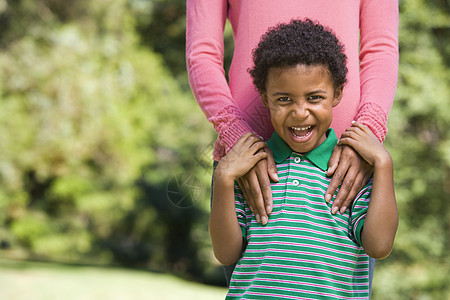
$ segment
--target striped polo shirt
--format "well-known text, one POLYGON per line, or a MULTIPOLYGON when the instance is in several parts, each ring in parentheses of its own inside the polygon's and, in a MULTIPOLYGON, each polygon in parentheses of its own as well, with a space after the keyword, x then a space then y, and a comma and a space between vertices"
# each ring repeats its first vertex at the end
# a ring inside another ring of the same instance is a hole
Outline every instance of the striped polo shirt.
POLYGON ((250 210, 238 186, 235 184, 235 201, 238 220, 247 244, 246 249, 236 266, 232 276, 227 299, 369 299, 369 286, 368 257, 362 248, 360 235, 367 209, 371 191, 372 181, 367 184, 357 196, 351 208, 343 214, 331 214, 331 203, 325 203, 324 196, 331 179, 326 176, 327 164, 337 140, 334 130, 328 129, 327 138, 320 146, 305 154, 300 154, 292 151, 276 132, 267 143, 273 152, 279 174, 279 182, 271 184, 273 195, 273 211, 270 215, 268 224, 264 226, 256 222, 255 216, 250 210))

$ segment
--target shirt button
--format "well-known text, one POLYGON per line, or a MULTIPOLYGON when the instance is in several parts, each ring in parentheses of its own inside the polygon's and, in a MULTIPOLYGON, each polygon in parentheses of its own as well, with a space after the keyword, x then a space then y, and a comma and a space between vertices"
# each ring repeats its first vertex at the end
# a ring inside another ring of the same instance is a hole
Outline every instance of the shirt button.
POLYGON ((299 157, 295 157, 294 160, 295 163, 300 163, 301 162, 301 158, 299 157))
POLYGON ((293 180, 292 184, 295 186, 298 186, 299 184, 299 180, 293 180))

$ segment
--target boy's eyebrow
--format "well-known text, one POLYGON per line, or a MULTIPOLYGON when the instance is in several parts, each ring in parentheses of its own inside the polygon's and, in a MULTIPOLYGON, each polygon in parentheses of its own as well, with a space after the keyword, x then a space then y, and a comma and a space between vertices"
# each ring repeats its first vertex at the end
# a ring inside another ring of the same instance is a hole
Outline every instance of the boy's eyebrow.
POLYGON ((308 92, 307 95, 310 95, 318 93, 326 93, 326 91, 319 88, 318 89, 308 92))
MULTIPOLYGON (((314 90, 307 93, 306 95, 310 95, 320 93, 326 93, 326 91, 322 89, 319 88, 319 89, 314 90)), ((288 92, 276 92, 271 95, 273 96, 286 96, 291 94, 288 92)))
POLYGON ((276 92, 271 95, 273 96, 282 96, 291 95, 287 92, 276 92))

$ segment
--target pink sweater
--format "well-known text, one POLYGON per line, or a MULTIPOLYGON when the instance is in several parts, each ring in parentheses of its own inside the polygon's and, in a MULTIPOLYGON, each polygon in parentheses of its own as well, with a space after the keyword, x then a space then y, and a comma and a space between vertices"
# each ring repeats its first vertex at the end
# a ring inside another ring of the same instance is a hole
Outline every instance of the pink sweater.
POLYGON ((365 124, 374 132, 381 141, 386 135, 387 117, 393 102, 397 83, 398 67, 398 0, 347 0, 343 6, 342 1, 320 0, 282 0, 278 1, 268 0, 187 0, 186 60, 190 84, 195 97, 206 116, 213 125, 218 134, 214 152, 214 159, 218 160, 232 147, 242 134, 252 131, 266 139, 273 133, 268 110, 264 107, 247 71, 252 65, 251 51, 256 47, 262 34, 269 28, 281 22, 287 22, 294 18, 311 18, 332 29, 345 47, 348 58, 348 82, 344 89, 343 99, 333 111, 333 121, 331 126, 338 136, 356 120, 365 124), (235 40, 235 50, 229 74, 229 85, 225 77, 223 66, 223 33, 227 17, 231 24, 235 40))

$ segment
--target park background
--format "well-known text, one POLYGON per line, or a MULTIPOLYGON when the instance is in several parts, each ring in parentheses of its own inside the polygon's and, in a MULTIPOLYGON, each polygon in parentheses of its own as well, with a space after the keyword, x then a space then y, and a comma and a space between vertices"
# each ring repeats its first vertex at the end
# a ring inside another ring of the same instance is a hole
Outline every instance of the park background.
MULTIPOLYGON (((189 88, 185 67, 185 0, 77 0, 0 0, 0 299, 192 299, 222 299, 225 292, 221 270, 212 255, 207 228, 214 133, 195 101, 189 88)), ((394 249, 390 257, 377 263, 372 299, 450 299, 450 0, 400 0, 400 63, 398 89, 389 120, 389 132, 385 144, 394 159, 396 192, 401 218, 394 249)), ((232 53, 232 35, 227 26, 225 64, 229 64, 232 53)))

